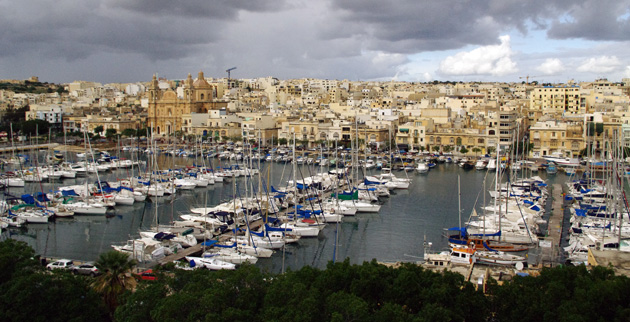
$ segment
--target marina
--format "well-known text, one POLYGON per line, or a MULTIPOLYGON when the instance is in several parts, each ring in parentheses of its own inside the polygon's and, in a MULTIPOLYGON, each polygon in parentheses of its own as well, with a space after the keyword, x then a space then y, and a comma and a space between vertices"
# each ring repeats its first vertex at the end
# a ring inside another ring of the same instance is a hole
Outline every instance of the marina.
MULTIPOLYGON (((353 216, 345 216, 339 224, 328 224, 312 238, 303 238, 275 252, 270 258, 260 258, 255 265, 271 272, 280 272, 308 265, 323 269, 329 261, 349 258, 352 263, 360 263, 374 259, 381 262, 416 262, 424 256, 423 246, 427 240, 431 241, 433 250, 448 249, 448 240, 445 236, 445 229, 458 225, 462 213, 483 212, 483 201, 489 202, 494 170, 467 169, 452 162, 436 162, 429 172, 405 171, 392 171, 393 176, 409 181, 406 189, 393 189, 389 197, 377 198, 380 211, 359 213, 353 216), (458 185, 463 193, 457 195, 458 185), (461 202, 461 214, 457 211, 461 202)), ((147 201, 110 207, 104 215, 77 215, 65 218, 59 217, 47 224, 28 224, 19 229, 12 228, 4 232, 3 236, 25 241, 44 257, 57 258, 69 258, 82 261, 93 261, 102 253, 137 237, 139 232, 154 229, 156 223, 170 223, 191 212, 195 208, 212 208, 247 195, 247 186, 251 187, 260 178, 255 175, 238 177, 188 190, 179 189, 174 194, 161 197, 150 197, 147 201)), ((551 241, 550 253, 543 253, 536 247, 540 263, 551 265, 562 263, 562 252, 557 251, 562 244, 563 207, 557 205, 563 201, 561 183, 570 178, 562 173, 544 178, 553 189, 553 203, 544 216, 551 216, 548 230, 538 232, 542 239, 551 241)), ((305 162, 293 168, 293 163, 261 162, 260 172, 270 185, 280 189, 292 181, 291 175, 299 173, 301 178, 313 175, 324 168, 305 162)), ((83 185, 97 181, 96 172, 83 177, 28 184, 21 188, 9 187, 7 192, 13 195, 34 194, 38 191, 52 192, 62 186, 83 185)), ((182 249, 153 261, 141 261, 140 266, 149 267, 199 254, 206 248, 201 241, 195 245, 182 249)), ((100 181, 113 183, 130 176, 130 168, 119 168, 99 173, 100 181)), ((194 159, 160 155, 160 164, 192 165, 194 159)), ((210 160, 215 168, 223 168, 238 162, 216 158, 210 160)), ((383 172, 375 167, 360 175, 373 180, 383 172)), ((225 242, 234 235, 230 230, 214 236, 225 242)), ((261 218, 248 223, 253 231, 263 224, 261 218)), ((121 159, 134 159, 130 152, 122 152, 121 159)), ((141 161, 147 161, 149 154, 144 154, 141 161)), ((282 214, 293 211, 289 206, 282 214)), ((346 187, 344 182, 339 189, 346 187)))

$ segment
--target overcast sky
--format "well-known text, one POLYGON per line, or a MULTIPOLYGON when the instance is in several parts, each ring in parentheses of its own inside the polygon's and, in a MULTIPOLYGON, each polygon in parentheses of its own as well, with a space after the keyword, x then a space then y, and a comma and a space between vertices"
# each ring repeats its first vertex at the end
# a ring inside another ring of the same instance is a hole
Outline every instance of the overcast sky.
POLYGON ((426 81, 439 80, 521 81, 529 74, 531 81, 547 82, 588 81, 603 77, 615 82, 630 76, 630 0, 395 0, 391 1, 359 0, 170 0, 0 0, 0 78, 23 79, 39 75, 40 81, 62 83, 82 80, 106 83, 148 81, 153 74, 170 79, 180 79, 203 70, 207 77, 227 77, 226 68, 237 67, 231 74, 233 78, 276 77, 282 79, 311 77, 329 79, 426 81))

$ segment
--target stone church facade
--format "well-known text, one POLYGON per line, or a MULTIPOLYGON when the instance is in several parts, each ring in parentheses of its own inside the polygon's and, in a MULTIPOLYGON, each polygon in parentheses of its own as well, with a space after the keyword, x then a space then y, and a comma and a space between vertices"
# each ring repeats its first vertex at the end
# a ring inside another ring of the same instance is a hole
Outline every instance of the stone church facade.
POLYGON ((155 74, 147 89, 148 97, 148 126, 153 128, 153 133, 158 136, 165 136, 172 135, 176 132, 182 130, 182 116, 187 114, 196 113, 206 113, 210 110, 226 107, 227 103, 216 100, 217 87, 208 83, 205 79, 203 72, 200 71, 196 80, 193 80, 190 74, 183 82, 183 97, 178 97, 177 93, 172 88, 166 89, 160 89, 158 85, 158 81, 155 74))

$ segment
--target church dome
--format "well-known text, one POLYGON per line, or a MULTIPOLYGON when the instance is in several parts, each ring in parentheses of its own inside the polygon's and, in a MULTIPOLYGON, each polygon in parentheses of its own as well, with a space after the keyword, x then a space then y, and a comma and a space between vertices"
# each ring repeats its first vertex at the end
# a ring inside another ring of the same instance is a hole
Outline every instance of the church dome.
POLYGON ((209 88, 211 87, 205 79, 204 75, 202 71, 200 71, 198 75, 198 77, 193 83, 193 87, 196 88, 209 88))

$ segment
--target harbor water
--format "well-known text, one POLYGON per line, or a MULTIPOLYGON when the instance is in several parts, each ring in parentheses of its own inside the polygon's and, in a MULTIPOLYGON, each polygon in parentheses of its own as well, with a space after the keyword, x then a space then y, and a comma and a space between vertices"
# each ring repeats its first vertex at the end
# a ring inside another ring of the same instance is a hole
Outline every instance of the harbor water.
MULTIPOLYGON (((400 177, 408 176, 412 181, 408 189, 395 190, 390 197, 383 199, 380 213, 359 213, 351 217, 346 216, 341 224, 329 224, 317 238, 302 238, 298 243, 288 245, 284 251, 276 251, 271 258, 261 258, 256 265, 267 271, 276 273, 289 269, 295 270, 307 265, 323 269, 333 258, 339 261, 348 258, 351 263, 357 264, 374 259, 385 262, 404 261, 416 261, 423 257, 423 243, 425 239, 433 244, 432 249, 437 250, 446 249, 447 241, 443 234, 445 229, 459 225, 460 215, 458 208, 461 200, 461 221, 466 222, 474 206, 479 211, 484 201, 484 178, 486 178, 486 190, 491 189, 494 183, 494 172, 465 170, 454 164, 439 164, 425 174, 399 171, 394 173, 400 177)), ((174 195, 162 197, 145 202, 137 202, 132 206, 117 206, 104 216, 76 216, 68 218, 58 218, 46 224, 28 224, 19 229, 11 229, 3 233, 3 237, 24 241, 34 248, 38 254, 46 257, 63 258, 86 261, 96 260, 101 253, 111 250, 111 245, 120 245, 133 238, 137 238, 139 230, 149 230, 157 223, 168 223, 195 207, 214 206, 232 199, 236 188, 236 197, 245 197, 248 178, 240 177, 233 182, 216 184, 192 190, 179 191, 174 195)), ((6 193, 17 196, 27 193, 48 192, 61 186, 94 183, 97 177, 92 174, 87 177, 65 180, 57 182, 27 183, 25 188, 9 188, 6 193)), ((269 177, 275 187, 284 186, 292 171, 291 164, 267 163, 261 165, 263 179, 269 177)), ((100 176, 102 180, 115 180, 124 178, 131 174, 128 169, 118 169, 100 176)), ((315 169, 304 166, 299 166, 298 178, 316 173, 315 169)), ((559 173, 547 179, 551 182, 564 183, 569 177, 559 173)), ((547 180, 544 170, 536 174, 547 180)), ((490 197, 486 194, 485 202, 490 202, 490 197)))

